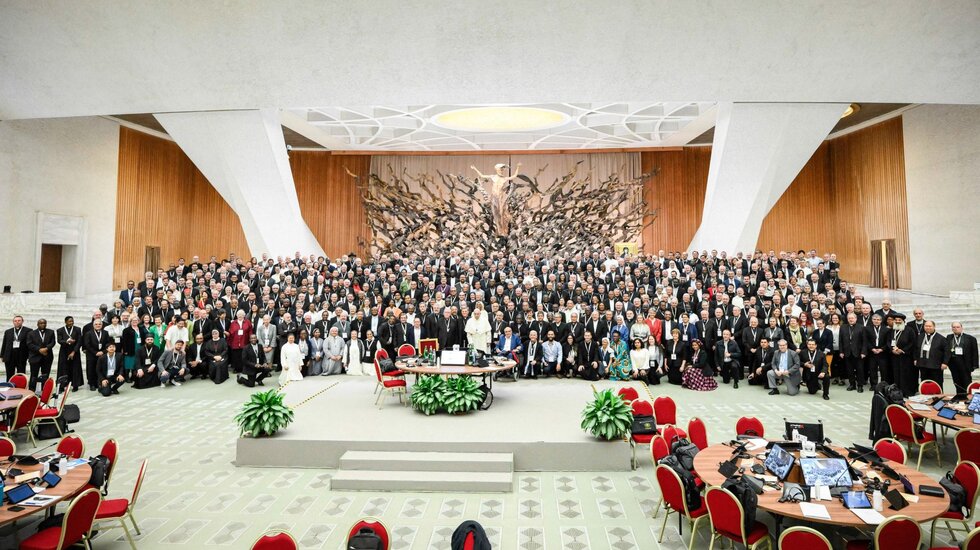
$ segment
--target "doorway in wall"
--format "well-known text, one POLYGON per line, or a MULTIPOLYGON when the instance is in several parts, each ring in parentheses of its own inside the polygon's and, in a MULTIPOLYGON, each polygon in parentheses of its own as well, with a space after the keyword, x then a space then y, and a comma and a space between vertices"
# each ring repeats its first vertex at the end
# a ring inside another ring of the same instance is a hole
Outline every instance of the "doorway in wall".
POLYGON ((898 272, 895 239, 871 240, 871 274, 870 286, 880 288, 898 288, 898 282, 897 280, 898 272))
POLYGON ((160 246, 145 246, 145 267, 144 271, 153 273, 155 275, 160 266, 160 246))
POLYGON ((63 249, 62 245, 54 244, 41 244, 41 255, 38 290, 40 292, 61 292, 62 267, 62 255, 63 249))

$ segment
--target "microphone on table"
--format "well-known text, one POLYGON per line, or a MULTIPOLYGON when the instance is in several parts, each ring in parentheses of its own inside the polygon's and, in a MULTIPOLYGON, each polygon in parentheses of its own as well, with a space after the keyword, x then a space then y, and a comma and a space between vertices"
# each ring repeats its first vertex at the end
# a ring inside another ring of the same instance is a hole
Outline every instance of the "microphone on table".
POLYGON ((55 442, 47 446, 37 450, 33 453, 28 455, 12 455, 7 458, 11 461, 1 479, 6 478, 13 466, 18 464, 28 466, 33 466, 39 463, 38 459, 33 455, 57 445, 60 441, 55 441, 55 442))

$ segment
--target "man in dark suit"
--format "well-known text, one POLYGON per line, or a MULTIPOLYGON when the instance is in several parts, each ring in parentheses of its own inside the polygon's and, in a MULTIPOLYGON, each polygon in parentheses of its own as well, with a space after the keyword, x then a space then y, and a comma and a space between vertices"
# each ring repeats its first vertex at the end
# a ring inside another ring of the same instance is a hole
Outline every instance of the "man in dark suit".
POLYGON ((135 287, 135 282, 131 280, 127 282, 127 288, 120 291, 119 295, 119 299, 123 304, 125 306, 129 306, 132 302, 136 292, 135 287))
POLYGON ((869 354, 867 361, 867 377, 871 387, 877 385, 880 373, 881 379, 889 384, 893 382, 893 377, 889 364, 888 358, 891 340, 891 329, 883 324, 883 318, 877 314, 873 314, 871 324, 866 327, 866 337, 868 341, 869 354))
POLYGON ((971 382, 971 373, 978 368, 978 345, 977 340, 974 336, 964 333, 961 322, 953 322, 951 326, 952 333, 946 338, 949 357, 949 369, 958 395, 965 395, 968 387, 971 382))
POLYGON ((770 340, 763 335, 760 339, 759 346, 753 359, 754 366, 748 377, 748 383, 751 385, 760 385, 765 386, 768 390, 768 372, 771 368, 774 354, 774 350, 770 345, 770 340))
POLYGON ((421 317, 416 316, 411 327, 407 331, 405 338, 406 343, 410 344, 418 350, 420 341, 427 337, 423 326, 421 317))
POLYGON ((98 364, 96 368, 99 381, 98 385, 100 393, 105 397, 119 393, 118 389, 126 382, 126 378, 123 372, 123 357, 116 353, 115 344, 111 341, 107 347, 105 354, 99 357, 98 364))
POLYGON ((732 338, 731 331, 726 327, 722 332, 722 338, 717 342, 714 353, 716 364, 720 370, 725 384, 734 378, 734 388, 737 389, 739 380, 742 378, 742 369, 740 361, 741 357, 741 352, 738 345, 732 338))
POLYGON ((264 386, 262 380, 269 376, 271 369, 269 364, 267 363, 263 347, 258 345, 258 340, 254 333, 250 336, 250 340, 243 350, 242 354, 243 370, 243 376, 237 376, 238 383, 250 387, 257 385, 264 386))
POLYGON ((65 319, 65 326, 56 331, 56 340, 59 346, 58 367, 58 377, 68 376, 72 386, 76 392, 83 382, 81 357, 82 343, 82 330, 74 325, 74 318, 68 315, 65 319))
POLYGON ((187 347, 186 362, 192 379, 199 377, 203 379, 207 378, 208 372, 207 366, 205 360, 203 346, 205 338, 203 334, 193 334, 193 343, 187 347))
POLYGON ((18 315, 13 318, 13 327, 5 331, 0 349, 0 359, 4 364, 6 371, 6 380, 10 380, 13 375, 19 373, 25 373, 28 355, 27 339, 31 329, 23 328, 23 317, 18 315))
POLYGON ((85 352, 86 358, 86 378, 90 391, 94 391, 97 387, 99 383, 97 371, 97 363, 99 359, 105 352, 107 345, 110 343, 111 339, 107 332, 103 329, 103 324, 101 320, 97 319, 92 322, 92 329, 84 333, 82 340, 82 346, 85 352))
POLYGON ((866 329, 857 323, 857 316, 854 312, 847 314, 847 324, 841 327, 839 334, 840 357, 843 361, 849 377, 849 385, 846 391, 852 391, 856 389, 859 393, 863 393, 863 386, 865 378, 864 361, 868 351, 868 343, 866 329))
POLYGON ((560 342, 564 344, 567 340, 568 335, 572 335, 576 346, 584 341, 584 336, 585 328, 583 324, 578 321, 578 314, 573 312, 570 316, 570 321, 563 325, 561 334, 560 335, 560 342))
POLYGON ((49 377, 54 356, 54 348, 56 341, 54 330, 47 329, 46 319, 39 319, 37 323, 37 329, 29 334, 27 340, 28 354, 28 361, 30 365, 30 378, 28 389, 35 392, 39 391, 37 385, 40 380, 41 385, 49 377))
POLYGON ((823 351, 819 349, 818 342, 812 338, 807 341, 806 348, 799 353, 800 361, 802 365, 803 380, 810 395, 814 395, 822 387, 824 400, 829 400, 830 377, 827 375, 826 362, 823 351))
POLYGON ((917 338, 914 357, 915 365, 918 369, 921 381, 930 380, 936 382, 942 389, 943 383, 943 370, 947 369, 950 357, 946 339, 936 331, 935 322, 927 319, 923 324, 923 331, 917 338))
POLYGON ((452 349, 453 345, 459 345, 462 341, 462 331, 459 320, 453 316, 451 309, 448 307, 443 310, 443 317, 438 324, 438 333, 439 349, 442 350, 452 349))
MULTIPOLYGON (((523 361, 520 367, 522 375, 536 380, 541 369, 543 353, 542 344, 538 341, 537 332, 533 330, 529 332, 529 341, 527 347, 527 353, 524 354, 523 361)), ((505 335, 501 335, 501 340, 505 339, 505 335)))
POLYGON ((378 339, 382 348, 386 350, 390 358, 396 357, 397 339, 397 334, 398 330, 395 321, 394 314, 389 312, 384 323, 381 324, 378 331, 378 339))

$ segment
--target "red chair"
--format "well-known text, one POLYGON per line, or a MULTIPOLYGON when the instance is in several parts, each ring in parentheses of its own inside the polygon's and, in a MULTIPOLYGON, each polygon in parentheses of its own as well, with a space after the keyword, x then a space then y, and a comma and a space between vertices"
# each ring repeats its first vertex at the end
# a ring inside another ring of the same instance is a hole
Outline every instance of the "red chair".
POLYGON ((53 423, 61 436, 64 436, 61 425, 58 421, 63 413, 65 405, 71 392, 66 390, 60 397, 56 407, 48 407, 44 406, 44 402, 41 402, 41 406, 36 410, 34 417, 34 427, 44 422, 53 423))
POLYGON ((922 395, 942 395, 943 391, 940 385, 934 381, 930 380, 926 380, 921 382, 919 386, 918 393, 922 395))
POLYGON ((910 446, 914 444, 918 446, 919 456, 916 469, 920 469, 923 455, 927 447, 931 446, 936 452, 937 461, 941 468, 941 459, 935 435, 923 431, 921 437, 917 435, 917 428, 911 415, 908 410, 901 406, 893 404, 887 407, 885 412, 889 427, 894 439, 904 442, 910 446))
POLYGON ((900 464, 904 465, 907 459, 907 455, 905 449, 900 442, 890 438, 883 438, 874 443, 874 449, 880 457, 900 464))
MULTIPOLYGON (((631 467, 635 470, 638 465, 636 457, 636 445, 649 444, 656 433, 648 434, 634 434, 630 433, 630 445, 632 454, 631 461, 631 467)), ((640 416, 649 416, 654 417, 654 422, 656 422, 652 405, 647 401, 637 399, 629 402, 630 404, 634 418, 640 416)))
MULTIPOLYGON (((658 434, 651 441, 650 448, 652 461, 655 467, 659 465, 659 461, 670 454, 670 450, 669 446, 663 437, 658 434)), ((653 518, 658 515, 660 506, 663 502, 662 498, 658 502, 653 512, 653 518)))
POLYGON ((618 390, 617 395, 627 402, 631 402, 637 400, 639 397, 637 390, 631 387, 623 387, 618 390))
POLYGON ((682 438, 687 438, 687 433, 677 426, 676 413, 677 408, 673 399, 667 396, 661 396, 654 399, 654 409, 658 424, 664 425, 668 424, 673 425, 678 436, 682 438))
POLYGON ((749 549, 760 548, 763 544, 768 548, 772 549, 772 543, 767 526, 757 520, 749 529, 745 529, 744 511, 740 502, 728 491, 719 487, 710 487, 707 492, 705 498, 711 524, 712 533, 711 544, 712 549, 716 538, 724 537, 749 549))
POLYGON ((297 541, 287 532, 283 531, 268 531, 261 536, 251 547, 252 550, 296 550, 298 547, 297 541))
POLYGON ((348 532, 348 539, 362 529, 366 528, 372 531, 381 539, 382 545, 382 550, 388 550, 389 546, 389 534, 387 529, 378 518, 370 517, 366 517, 356 522, 348 532))
POLYGON ((765 438, 765 430, 761 421, 754 417, 741 417, 736 424, 736 435, 749 435, 761 438, 765 438))
POLYGON ((74 435, 67 435, 62 437, 56 448, 56 452, 60 453, 74 459, 81 458, 84 454, 84 443, 80 436, 74 435))
POLYGON ((44 408, 49 407, 49 402, 54 391, 55 385, 55 379, 48 377, 44 382, 42 386, 42 390, 40 396, 40 409, 44 408))
POLYGON ((25 374, 17 373, 8 380, 8 381, 13 387, 21 389, 26 389, 29 382, 28 378, 25 374))
POLYGON ((20 544, 20 550, 62 550, 84 541, 85 547, 90 548, 90 536, 94 519, 101 501, 101 496, 96 489, 87 489, 74 498, 67 508, 61 526, 49 527, 29 537, 20 544))
POLYGON ((11 439, 7 437, 0 437, 0 457, 8 457, 16 454, 16 446, 15 442, 11 439))
POLYGON ((968 461, 980 465, 980 430, 972 429, 961 429, 955 435, 953 439, 957 452, 957 462, 968 461))
POLYGON ((874 542, 866 540, 849 541, 846 545, 846 550, 871 550, 872 548, 882 550, 918 550, 921 542, 921 532, 918 524, 912 518, 902 515, 890 516, 875 529, 874 542))
MULTIPOLYGON (((389 395, 394 395, 398 397, 399 403, 403 403, 403 396, 407 396, 407 387, 406 380, 402 377, 387 378, 382 374, 377 358, 374 363, 376 375, 377 385, 381 389, 375 403, 380 408, 389 395)), ((379 350, 379 354, 383 351, 384 350, 379 350)))
POLYGON ((387 351, 383 349, 379 349, 376 353, 374 363, 376 370, 381 376, 378 383, 375 388, 375 393, 379 389, 383 387, 381 380, 399 378, 404 378, 406 371, 396 370, 386 373, 381 372, 379 362, 380 360, 389 358, 387 351))
POLYGON ((966 503, 967 513, 946 511, 932 521, 930 540, 930 548, 934 543, 935 531, 937 522, 942 521, 945 525, 951 537, 955 540, 953 526, 950 522, 961 524, 965 533, 970 531, 969 523, 974 511, 980 487, 980 468, 972 462, 960 462, 953 471, 953 475, 966 490, 967 501, 966 503))
POLYGON ((708 445, 706 430, 706 427, 703 421, 699 417, 694 417, 689 421, 688 428, 688 434, 691 441, 694 444, 701 450, 705 449, 708 445))
MULTIPOLYGON (((690 510, 687 504, 686 491, 679 476, 671 467, 664 465, 657 465, 655 473, 662 497, 662 501, 665 505, 665 514, 658 542, 662 542, 668 518, 671 513, 677 513, 686 518, 691 532, 691 538, 687 549, 692 550, 698 523, 709 513, 703 499, 700 507, 696 510, 690 510)), ((682 536, 682 523, 678 529, 682 536)))
POLYGON ((434 352, 438 352, 439 348, 438 343, 438 339, 434 338, 427 338, 419 340, 418 354, 423 355, 430 350, 434 352))
POLYGON ((39 401, 36 395, 30 394, 23 398, 17 406, 15 410, 11 424, 0 423, 0 432, 9 437, 12 433, 25 428, 32 446, 37 446, 34 436, 32 428, 36 411, 38 407, 39 401))
POLYGON ((105 483, 103 486, 102 491, 104 496, 108 493, 108 489, 118 458, 118 444, 115 439, 109 438, 103 445, 100 454, 108 458, 109 460, 109 466, 106 475, 105 483))
POLYGON ((416 355, 416 351, 415 347, 410 344, 405 343, 400 346, 397 351, 398 357, 407 356, 411 357, 416 355))
POLYGON ((975 392, 980 391, 980 382, 971 382, 968 387, 967 390, 967 394, 971 394, 975 392))
POLYGON ((778 540, 777 548, 781 550, 833 550, 833 547, 829 540, 821 533, 809 527, 795 526, 783 531, 778 540))
POLYGON ((99 530, 106 530, 118 527, 122 528, 131 546, 135 550, 136 546, 125 520, 128 517, 136 531, 137 535, 141 534, 140 530, 133 514, 145 475, 148 463, 145 458, 141 464, 130 501, 124 498, 103 500, 99 506, 95 518, 96 523, 118 521, 119 525, 98 525, 99 530))
POLYGON ((930 549, 932 550, 980 550, 980 523, 978 523, 978 527, 973 529, 967 536, 962 545, 963 546, 935 548, 930 549))
POLYGON ((664 438, 667 442, 669 446, 672 446, 676 438, 680 436, 679 432, 675 426, 668 424, 663 426, 661 432, 664 438))

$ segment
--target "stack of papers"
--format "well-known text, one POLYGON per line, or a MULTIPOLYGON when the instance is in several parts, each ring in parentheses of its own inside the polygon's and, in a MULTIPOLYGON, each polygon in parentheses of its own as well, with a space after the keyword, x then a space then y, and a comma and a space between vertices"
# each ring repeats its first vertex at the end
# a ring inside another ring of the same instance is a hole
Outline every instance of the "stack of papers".
POLYGON ((922 411, 930 410, 932 408, 927 405, 919 403, 910 403, 909 408, 913 410, 922 411))
POLYGON ((814 504, 807 502, 801 502, 799 503, 803 516, 809 518, 827 520, 832 520, 826 506, 819 504, 814 504))
POLYGON ((746 440, 746 450, 752 451, 762 449, 766 447, 769 441, 761 438, 755 438, 746 440))
POLYGON ((851 509, 849 510, 857 516, 868 525, 878 525, 887 519, 881 514, 873 509, 866 508, 864 509, 851 509))

